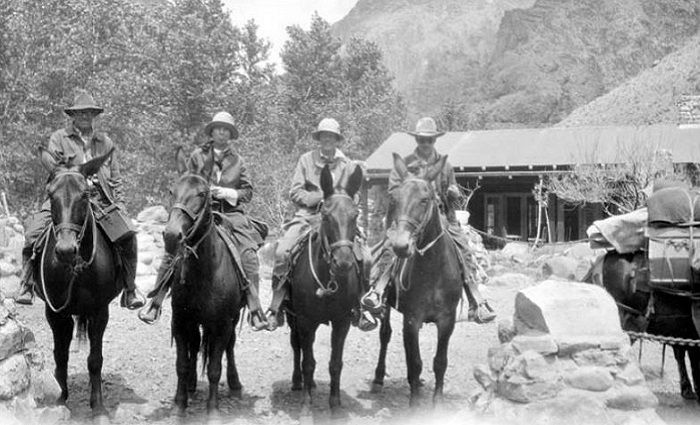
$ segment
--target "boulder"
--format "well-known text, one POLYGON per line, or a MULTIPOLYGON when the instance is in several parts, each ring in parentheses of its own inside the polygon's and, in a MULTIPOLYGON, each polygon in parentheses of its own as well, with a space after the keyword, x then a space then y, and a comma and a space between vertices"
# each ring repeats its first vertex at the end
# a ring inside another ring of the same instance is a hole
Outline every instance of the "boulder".
POLYGON ((541 267, 541 270, 543 278, 557 277, 573 281, 577 279, 577 272, 579 265, 579 260, 570 257, 562 256, 554 256, 549 258, 545 259, 541 267))
POLYGON ((555 340, 549 334, 545 334, 541 335, 518 335, 512 338, 512 344, 515 350, 520 353, 523 353, 527 351, 533 351, 543 355, 556 354, 559 349, 555 340))
POLYGON ((512 242, 505 245, 501 251, 501 254, 506 258, 517 261, 522 263, 527 262, 531 255, 529 246, 527 243, 519 242, 512 242))
POLYGON ((166 209, 161 204, 156 206, 148 207, 141 211, 137 216, 137 220, 140 222, 159 223, 163 224, 167 222, 168 218, 168 213, 166 209))
POLYGON ((17 354, 4 360, 0 361, 0 400, 7 400, 24 391, 29 387, 29 368, 23 354, 17 354))
POLYGON ((31 374, 30 395, 38 404, 53 404, 58 400, 61 394, 61 389, 52 372, 47 369, 30 368, 31 374))
POLYGON ((628 411, 629 410, 639 410, 651 408, 655 408, 658 404, 658 399, 646 386, 638 385, 636 386, 623 386, 615 387, 606 401, 606 405, 611 408, 628 411))
POLYGON ((614 382, 613 377, 609 371, 603 368, 594 366, 585 366, 577 369, 571 372, 564 377, 566 383, 570 386, 574 388, 590 391, 601 392, 605 391, 611 388, 614 382))
POLYGON ((536 286, 521 290, 515 297, 515 323, 518 334, 550 334, 558 344, 567 341, 581 342, 590 341, 595 346, 601 338, 610 338, 619 339, 624 336, 619 321, 616 304, 610 295, 602 288, 594 285, 572 282, 564 282, 548 280, 536 286))
POLYGON ((519 273, 505 272, 505 273, 491 277, 489 280, 488 285, 491 286, 522 288, 528 287, 534 285, 534 279, 524 274, 519 273))
POLYGON ((18 266, 4 259, 0 261, 0 277, 4 277, 11 276, 17 274, 20 270, 18 266))
MULTIPOLYGON (((9 320, 2 326, 0 326, 0 360, 6 359, 21 351, 24 347, 24 339, 25 331, 13 320, 9 320)), ((7 313, 7 310, 3 305, 2 309, 7 313)))

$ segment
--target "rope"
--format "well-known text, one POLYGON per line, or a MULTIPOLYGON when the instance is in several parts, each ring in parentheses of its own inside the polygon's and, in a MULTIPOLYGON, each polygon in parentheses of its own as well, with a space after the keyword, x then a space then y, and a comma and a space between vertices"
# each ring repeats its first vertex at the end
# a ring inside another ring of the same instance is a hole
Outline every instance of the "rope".
MULTIPOLYGON (((493 239, 502 241, 507 243, 514 242, 527 242, 525 241, 519 241, 506 238, 487 233, 476 228, 472 227, 472 230, 481 235, 493 239)), ((558 245, 575 244, 585 242, 589 242, 589 238, 584 238, 582 239, 573 240, 569 241, 551 242, 538 242, 538 245, 558 245)))
POLYGON ((636 338, 642 340, 646 340, 650 341, 659 342, 665 345, 676 346, 681 346, 700 347, 700 339, 691 339, 665 336, 649 334, 645 332, 625 331, 625 333, 631 337, 636 338))

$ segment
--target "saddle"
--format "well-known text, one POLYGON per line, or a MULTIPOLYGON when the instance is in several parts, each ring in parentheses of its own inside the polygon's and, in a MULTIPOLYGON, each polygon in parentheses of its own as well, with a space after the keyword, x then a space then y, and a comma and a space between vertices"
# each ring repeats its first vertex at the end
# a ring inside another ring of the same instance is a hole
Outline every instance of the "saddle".
POLYGON ((234 241, 230 233, 226 228, 225 221, 225 216, 222 214, 217 212, 213 212, 214 216, 214 226, 216 231, 224 242, 233 260, 234 267, 242 283, 241 286, 241 290, 245 292, 249 288, 250 282, 245 274, 239 253, 234 241))

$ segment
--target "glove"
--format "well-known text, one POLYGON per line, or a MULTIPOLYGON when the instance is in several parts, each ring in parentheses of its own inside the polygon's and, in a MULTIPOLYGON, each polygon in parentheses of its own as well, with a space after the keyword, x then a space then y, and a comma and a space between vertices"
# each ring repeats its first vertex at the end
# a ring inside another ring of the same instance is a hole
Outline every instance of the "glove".
POLYGON ((304 202, 306 206, 312 208, 317 206, 323 199, 323 192, 319 191, 308 191, 304 197, 304 202))
POLYGON ((233 206, 237 205, 238 199, 238 192, 236 189, 217 186, 212 186, 211 189, 212 197, 224 200, 233 206))

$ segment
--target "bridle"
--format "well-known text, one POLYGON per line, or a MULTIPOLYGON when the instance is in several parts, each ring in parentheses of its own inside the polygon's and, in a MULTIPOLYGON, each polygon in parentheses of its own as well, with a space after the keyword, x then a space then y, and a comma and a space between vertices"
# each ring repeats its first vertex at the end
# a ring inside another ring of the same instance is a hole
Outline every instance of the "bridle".
MULTIPOLYGON (((213 227, 213 215, 211 209, 212 198, 208 188, 205 197, 205 202, 199 212, 195 213, 188 207, 184 203, 180 202, 174 203, 171 208, 171 215, 173 210, 179 210, 183 212, 191 219, 193 223, 185 236, 180 242, 180 246, 184 252, 183 256, 186 258, 191 255, 198 259, 196 252, 199 246, 205 239, 211 231, 213 227), (195 236, 205 219, 208 212, 208 219, 205 225, 206 227, 203 233, 195 241, 195 236)), ((193 173, 192 176, 202 180, 208 186, 208 182, 202 177, 193 173)))
MULTIPOLYGON (((319 234, 320 232, 321 244, 321 252, 323 259, 329 266, 330 279, 327 285, 324 285, 319 278, 315 266, 313 262, 312 237, 308 237, 309 264, 314 280, 319 287, 316 293, 317 296, 322 297, 334 294, 339 288, 336 277, 337 273, 334 266, 334 254, 337 249, 344 247, 348 247, 352 248, 354 245, 354 240, 343 239, 330 243, 324 230, 322 225, 319 234)), ((353 200, 349 195, 342 193, 330 195, 330 198, 337 197, 347 198, 353 200)), ((353 264, 356 270, 359 271, 356 260, 353 264)), ((321 209, 323 215, 323 206, 321 209)))
MULTIPOLYGON (((65 229, 76 233, 76 243, 78 247, 77 260, 70 269, 71 277, 68 286, 68 292, 65 303, 59 307, 55 307, 46 290, 46 285, 44 271, 44 263, 49 244, 45 242, 40 261, 40 272, 41 288, 44 294, 45 301, 49 307, 54 313, 58 313, 65 309, 69 304, 72 298, 72 293, 75 281, 78 275, 86 269, 93 263, 96 251, 96 234, 94 214, 91 204, 87 200, 87 213, 81 226, 74 223, 64 223, 54 224, 53 219, 49 225, 49 230, 53 235, 55 240, 58 241, 58 234, 65 229), (90 256, 86 261, 80 254, 80 247, 89 224, 91 226, 92 234, 92 247, 90 256)), ((60 176, 71 175, 79 176, 80 178, 85 179, 84 175, 76 171, 68 171, 59 172, 54 178, 54 180, 60 176)))
MULTIPOLYGON (((423 233, 433 217, 437 208, 437 204, 433 196, 431 199, 430 206, 426 211, 421 218, 421 220, 417 220, 410 216, 404 214, 398 217, 397 224, 404 222, 410 225, 413 230, 411 232, 411 238, 415 241, 416 245, 415 249, 419 255, 423 256, 430 248, 432 248, 445 233, 444 227, 440 224, 440 233, 431 241, 427 243, 420 249, 417 245, 418 237, 423 235, 423 233)), ((426 182, 424 180, 415 178, 411 178, 403 182, 414 181, 426 182)))

